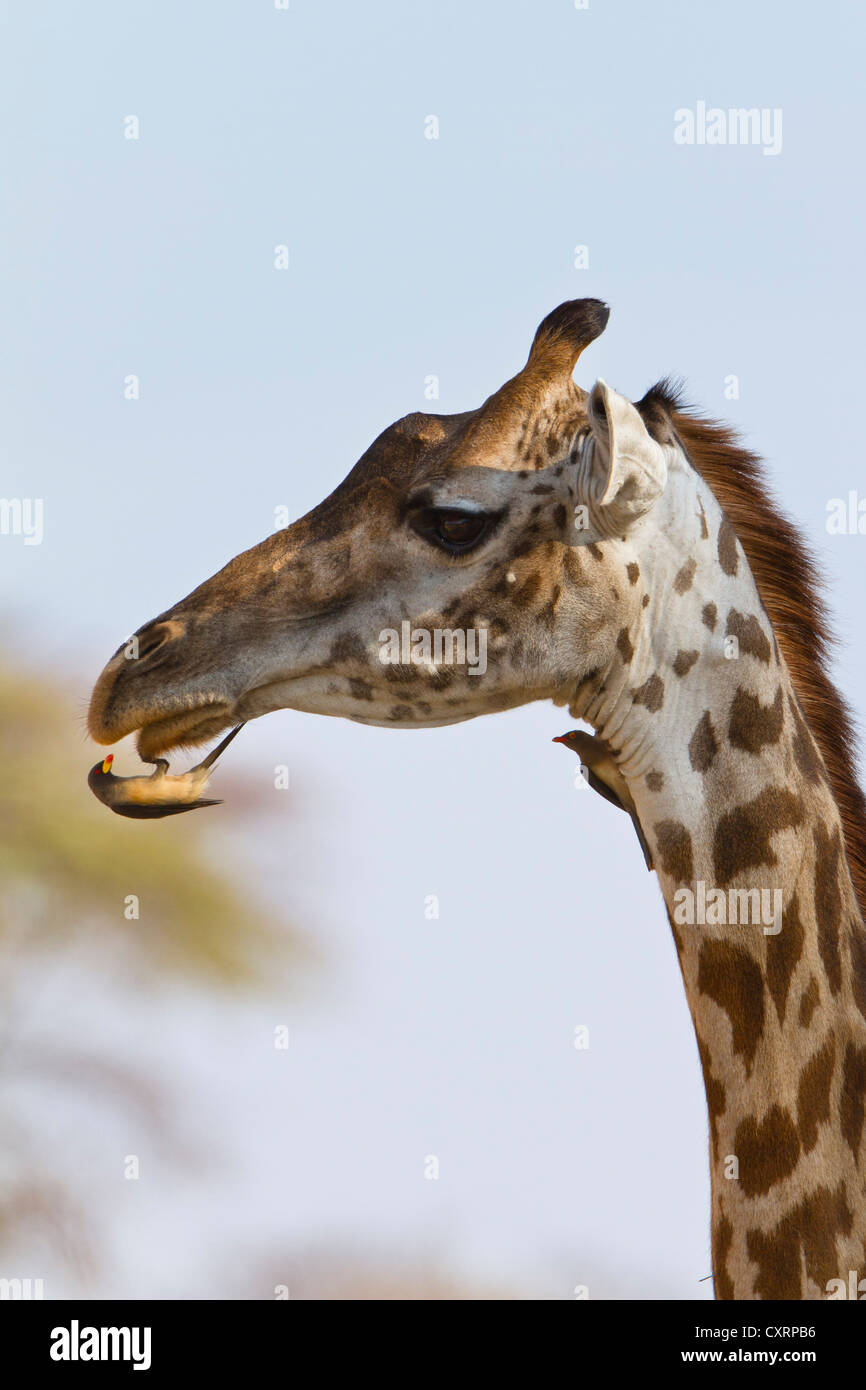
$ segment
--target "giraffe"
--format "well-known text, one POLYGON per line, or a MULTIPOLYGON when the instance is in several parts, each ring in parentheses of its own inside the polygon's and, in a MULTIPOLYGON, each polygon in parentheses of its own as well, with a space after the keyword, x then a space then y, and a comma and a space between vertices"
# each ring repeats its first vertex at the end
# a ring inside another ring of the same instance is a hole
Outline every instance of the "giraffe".
POLYGON ((812 560, 767 492, 758 463, 723 427, 694 415, 664 381, 634 404, 600 380, 587 392, 573 379, 578 357, 608 324, 607 305, 587 298, 562 304, 542 321, 523 369, 476 409, 453 415, 411 414, 385 429, 333 493, 305 517, 241 554, 119 648, 96 681, 88 729, 101 744, 135 732, 141 757, 151 760, 178 746, 199 744, 234 724, 286 707, 399 729, 438 726, 548 698, 591 727, 627 786, 658 876, 695 1032, 708 1106, 713 1290, 720 1299, 815 1299, 837 1296, 838 1280, 866 1279, 866 926, 866 805, 852 768, 854 751, 848 708, 826 676, 827 625, 812 560), (461 660, 454 633, 485 635, 486 668, 461 660), (423 634, 451 635, 450 656, 432 650, 423 634), (385 633, 409 637, 388 657, 382 652, 385 633), (769 901, 770 916, 749 910, 769 901))

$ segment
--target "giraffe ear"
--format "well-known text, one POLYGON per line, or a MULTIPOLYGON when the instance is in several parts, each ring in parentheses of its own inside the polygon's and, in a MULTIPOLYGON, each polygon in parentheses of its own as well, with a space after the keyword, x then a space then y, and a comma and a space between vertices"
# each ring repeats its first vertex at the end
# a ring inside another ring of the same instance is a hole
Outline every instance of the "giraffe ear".
POLYGON ((590 394, 588 406, 593 454, 591 465, 590 484, 595 504, 616 514, 617 523, 627 525, 649 511, 663 491, 667 480, 667 464, 663 448, 649 435, 638 412, 630 402, 599 379, 590 394))

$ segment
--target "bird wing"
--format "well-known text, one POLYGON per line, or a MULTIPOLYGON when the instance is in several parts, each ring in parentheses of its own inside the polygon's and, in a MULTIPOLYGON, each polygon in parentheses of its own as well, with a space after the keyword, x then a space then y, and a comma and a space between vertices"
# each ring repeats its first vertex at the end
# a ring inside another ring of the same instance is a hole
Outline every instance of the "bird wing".
MULTIPOLYGON (((605 746, 591 735, 581 734, 580 754, 583 765, 587 767, 587 779, 591 788, 611 803, 629 814, 636 832, 648 870, 652 871, 654 867, 650 848, 633 804, 626 804, 609 779, 604 776, 604 763, 607 759, 605 746)), ((608 776, 612 778, 614 769, 619 779, 623 777, 614 763, 608 776)))
POLYGON ((194 802, 169 804, 152 803, 148 804, 130 802, 118 804, 107 803, 116 814, 126 817, 140 819, 158 818, 190 811, 197 808, 222 804, 222 800, 200 799, 194 802))
POLYGON ((591 788, 612 804, 624 811, 629 811, 612 787, 587 764, 583 764, 587 769, 587 780, 591 788))

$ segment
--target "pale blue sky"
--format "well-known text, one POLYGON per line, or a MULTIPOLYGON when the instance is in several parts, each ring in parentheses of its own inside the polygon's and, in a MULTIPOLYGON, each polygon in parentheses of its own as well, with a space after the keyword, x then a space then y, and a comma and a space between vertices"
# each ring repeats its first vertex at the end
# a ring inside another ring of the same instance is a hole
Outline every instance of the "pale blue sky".
MULTIPOLYGON (((8 8, 3 32, 6 236, 3 495, 45 498, 45 543, 2 537, 3 615, 14 653, 51 671, 78 700, 122 637, 270 531, 278 504, 299 516, 333 488, 384 425, 425 403, 424 377, 438 374, 442 412, 474 407, 522 364, 538 321, 562 299, 595 294, 612 305, 610 327, 581 362, 585 385, 599 375, 633 398, 667 371, 685 375, 690 399, 743 428, 831 581, 841 684, 859 713, 866 709, 866 662, 860 635, 864 537, 826 535, 827 500, 865 487, 859 414, 863 374, 862 17, 851 4, 590 2, 356 3, 102 3, 42 3, 8 8), (706 104, 782 108, 783 150, 675 145, 674 111, 706 104), (140 376, 141 400, 123 400, 126 374, 140 376), (272 268, 276 244, 290 246, 290 270, 272 268), (129 114, 140 118, 140 140, 122 138, 129 114), (589 269, 573 268, 575 245, 589 247, 589 269), (740 378, 739 400, 723 397, 728 374, 740 378), (424 139, 428 115, 439 117, 440 139, 424 139)), ((572 789, 572 767, 548 739, 565 728, 561 713, 541 706, 415 737, 283 712, 244 735, 251 767, 288 761, 314 795, 293 815, 289 844, 265 825, 257 846, 263 880, 315 926, 335 965, 317 1000, 294 1019, 290 1084, 256 1040, 272 1030, 272 1005, 243 1026, 175 1000, 165 1006, 162 1061, 187 1060, 204 1095, 214 1092, 213 1137, 242 1149, 244 1162, 191 1203, 154 1189, 146 1214, 114 1213, 126 1287, 147 1293, 202 1278, 203 1230, 438 1249, 446 1261, 564 1297, 591 1269, 596 1293, 709 1297, 706 1120, 691 1028, 655 878, 646 874, 627 819, 572 789), (441 1182, 424 1183, 420 1165, 430 1151, 442 1158, 441 1182), (574 1024, 591 1026, 590 1052, 571 1048, 574 1024), (440 922, 424 922, 425 893, 442 899, 440 922)), ((95 989, 85 1011, 96 1034, 115 1006, 95 989)))

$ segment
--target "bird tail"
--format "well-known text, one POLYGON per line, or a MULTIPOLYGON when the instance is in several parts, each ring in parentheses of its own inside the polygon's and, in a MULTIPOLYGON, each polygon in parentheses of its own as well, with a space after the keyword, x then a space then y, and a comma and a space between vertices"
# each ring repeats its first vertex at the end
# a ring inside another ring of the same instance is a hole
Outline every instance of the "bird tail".
MULTIPOLYGON (((244 726, 243 722, 231 730, 228 734, 205 758, 198 766, 203 769, 210 768, 244 726)), ((197 803, 200 804, 212 804, 210 803, 197 803)))

